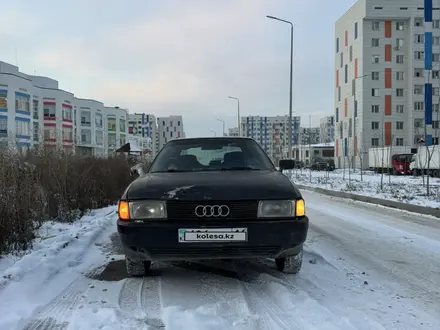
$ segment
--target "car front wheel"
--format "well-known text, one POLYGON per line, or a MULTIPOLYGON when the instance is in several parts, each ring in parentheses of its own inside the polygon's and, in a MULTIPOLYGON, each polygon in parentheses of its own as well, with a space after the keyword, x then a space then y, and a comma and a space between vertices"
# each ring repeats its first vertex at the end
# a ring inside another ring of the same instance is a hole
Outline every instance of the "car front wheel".
POLYGON ((303 250, 301 250, 298 254, 290 256, 288 256, 284 258, 276 258, 275 261, 278 270, 289 274, 297 274, 301 270, 303 258, 303 250))
POLYGON ((133 260, 127 257, 125 257, 126 267, 128 276, 131 277, 138 277, 146 275, 146 274, 149 270, 151 266, 151 261, 135 260, 133 260))

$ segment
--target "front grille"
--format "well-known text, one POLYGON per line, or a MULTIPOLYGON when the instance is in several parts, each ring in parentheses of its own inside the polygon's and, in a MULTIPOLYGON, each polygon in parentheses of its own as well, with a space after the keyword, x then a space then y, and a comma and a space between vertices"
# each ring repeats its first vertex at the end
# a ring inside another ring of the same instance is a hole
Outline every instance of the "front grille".
POLYGON ((257 218, 258 206, 258 201, 203 201, 199 202, 189 201, 167 201, 167 211, 168 219, 173 220, 210 220, 208 219, 217 220, 225 219, 236 220, 251 220, 257 218), (215 218, 209 217, 196 217, 195 210, 198 205, 225 205, 229 207, 230 212, 227 217, 219 217, 215 218))

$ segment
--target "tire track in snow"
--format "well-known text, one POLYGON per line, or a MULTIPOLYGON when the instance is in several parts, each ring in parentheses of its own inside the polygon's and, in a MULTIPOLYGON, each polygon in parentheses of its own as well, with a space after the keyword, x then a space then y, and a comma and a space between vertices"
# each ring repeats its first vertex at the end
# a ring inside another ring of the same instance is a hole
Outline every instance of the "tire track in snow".
POLYGON ((148 276, 141 278, 130 278, 125 281, 119 293, 118 302, 119 307, 123 313, 130 317, 144 321, 151 329, 164 329, 164 324, 162 318, 161 295, 161 280, 159 276, 148 276))
POLYGON ((54 329, 59 330, 63 330, 68 328, 71 318, 73 314, 82 301, 82 298, 88 289, 87 282, 79 278, 72 282, 68 288, 61 293, 48 304, 36 310, 31 321, 24 326, 23 330, 50 330, 54 329))

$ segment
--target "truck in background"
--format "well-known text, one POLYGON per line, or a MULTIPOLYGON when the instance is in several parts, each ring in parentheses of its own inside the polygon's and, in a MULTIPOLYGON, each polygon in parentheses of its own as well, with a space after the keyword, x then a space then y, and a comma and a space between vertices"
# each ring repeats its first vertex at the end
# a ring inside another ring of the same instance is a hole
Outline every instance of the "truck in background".
POLYGON ((381 173, 383 172, 390 173, 396 175, 408 175, 412 173, 410 167, 411 162, 413 155, 416 150, 408 146, 390 146, 386 147, 380 147, 370 148, 368 153, 369 159, 369 166, 370 170, 381 173))
POLYGON ((410 166, 410 170, 413 175, 425 175, 429 174, 433 177, 440 177, 440 146, 433 145, 428 147, 424 146, 420 146, 417 150, 417 153, 413 155, 413 157, 410 166))

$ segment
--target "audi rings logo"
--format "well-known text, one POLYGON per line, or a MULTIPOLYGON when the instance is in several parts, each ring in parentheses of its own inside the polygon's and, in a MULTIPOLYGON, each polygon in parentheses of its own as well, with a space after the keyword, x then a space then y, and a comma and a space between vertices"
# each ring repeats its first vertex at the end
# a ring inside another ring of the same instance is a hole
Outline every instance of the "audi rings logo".
POLYGON ((195 209, 195 215, 198 217, 226 217, 230 214, 230 210, 228 206, 224 205, 198 205, 195 209))

